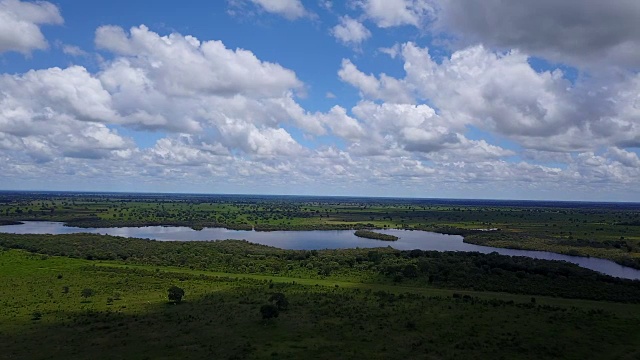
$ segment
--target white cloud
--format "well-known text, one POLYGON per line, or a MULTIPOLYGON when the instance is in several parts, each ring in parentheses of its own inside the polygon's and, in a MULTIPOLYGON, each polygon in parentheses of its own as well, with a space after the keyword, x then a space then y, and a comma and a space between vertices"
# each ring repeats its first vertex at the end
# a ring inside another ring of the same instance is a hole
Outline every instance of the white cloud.
POLYGON ((360 22, 348 16, 342 16, 340 19, 340 23, 332 28, 331 33, 338 41, 348 45, 358 45, 360 44, 371 36, 371 32, 360 22))
MULTIPOLYGON (((366 58, 343 59, 337 74, 340 80, 355 87, 362 98, 353 106, 329 104, 328 111, 308 112, 295 97, 306 88, 293 70, 260 59, 249 50, 227 48, 221 41, 205 41, 176 33, 163 36, 141 25, 128 31, 112 26, 98 28, 95 41, 105 58, 96 73, 79 66, 28 71, 22 74, 0 76, 0 171, 5 179, 50 179, 61 183, 77 177, 90 188, 96 184, 125 183, 145 189, 153 184, 169 187, 162 190, 216 191, 220 191, 319 192, 372 195, 385 189, 385 195, 454 196, 461 194, 482 194, 487 197, 506 196, 521 190, 539 194, 549 190, 570 188, 587 194, 604 183, 610 191, 626 192, 640 175, 640 158, 627 148, 640 144, 640 75, 627 71, 603 71, 568 81, 560 71, 535 71, 524 51, 494 51, 481 45, 465 47, 437 60, 428 50, 409 42, 378 50, 402 61, 406 76, 400 77, 360 71, 354 62, 370 66, 366 58), (122 128, 151 132, 159 139, 151 148, 139 149, 122 128), (487 132, 491 138, 480 139, 487 132)), ((378 26, 423 25, 432 15, 425 2, 409 1, 383 17, 385 2, 358 2, 378 26)), ((69 46, 61 49, 73 56, 83 50, 69 46)), ((360 33, 350 44, 356 45, 368 38, 360 33)), ((355 35, 346 30, 345 41, 355 35)))
POLYGON ((429 1, 425 0, 361 0, 357 3, 364 11, 366 16, 376 23, 377 27, 386 28, 405 25, 411 25, 417 27, 423 26, 426 21, 432 18, 434 10, 429 1))
MULTIPOLYGON (((45 121, 49 118, 58 116, 76 119, 80 121, 109 123, 118 121, 118 114, 112 110, 111 96, 102 86, 101 82, 92 76, 85 68, 78 66, 73 66, 65 69, 53 68, 42 70, 32 70, 22 75, 0 75, 0 86, 4 91, 0 98, 0 102, 4 105, 0 108, 4 115, 2 119, 5 125, 12 124, 12 128, 24 127, 26 121, 45 121)), ((30 131, 38 131, 37 125, 36 127, 30 131)))
MULTIPOLYGON (((45 74, 37 74, 41 77, 28 76, 12 78, 2 77, 0 81, 2 87, 14 93, 0 98, 0 146, 14 153, 27 154, 37 162, 50 161, 57 157, 88 158, 92 159, 117 156, 117 151, 133 148, 134 144, 132 140, 123 137, 99 121, 108 119, 98 119, 94 115, 86 116, 91 107, 99 113, 102 105, 97 105, 88 99, 84 108, 73 92, 83 89, 77 85, 70 84, 64 88, 56 89, 56 93, 52 94, 50 78, 45 74), (61 104, 55 105, 51 98, 45 99, 49 94, 61 104), (24 92, 15 91, 15 87, 20 87, 24 92)), ((91 87, 83 87, 89 92, 91 87)))
POLYGON ((486 131, 504 135, 527 149, 562 151, 581 151, 614 145, 624 147, 640 145, 640 125, 637 121, 640 111, 637 105, 640 86, 640 75, 626 72, 608 73, 579 79, 574 83, 566 80, 560 70, 538 72, 531 67, 528 56, 517 51, 495 53, 481 46, 474 46, 454 52, 450 57, 438 62, 433 59, 426 48, 421 48, 412 43, 402 45, 402 55, 406 77, 399 79, 382 74, 378 76, 363 74, 350 60, 344 60, 338 74, 341 79, 359 89, 362 97, 398 103, 407 103, 423 100, 437 108, 441 117, 447 119, 449 127, 462 124, 475 126, 486 131))
POLYGON ((88 56, 88 53, 80 48, 80 47, 72 45, 64 44, 63 46, 62 44, 62 49, 63 53, 71 56, 78 57, 88 56))
POLYGON ((52 24, 59 25, 63 23, 63 19, 57 7, 51 3, 45 1, 33 2, 24 2, 16 0, 0 0, 0 53, 8 51, 15 51, 28 55, 34 50, 43 50, 47 48, 48 44, 38 25, 52 24))
POLYGON ((421 49, 409 42, 403 49, 408 82, 412 82, 420 95, 435 102, 442 112, 456 118, 463 117, 469 124, 482 124, 507 135, 520 136, 548 136, 568 128, 571 120, 565 116, 571 109, 572 104, 567 101, 571 95, 567 90, 570 86, 559 71, 538 73, 528 64, 526 56, 516 52, 504 54, 495 54, 480 46, 465 49, 454 53, 451 57, 438 64, 431 58, 426 49, 421 49))
POLYGON ((640 157, 636 153, 628 151, 618 148, 614 147, 610 147, 607 151, 606 155, 611 159, 618 162, 623 165, 627 167, 640 168, 640 157))
POLYGON ((254 154, 260 156, 287 155, 300 155, 303 149, 291 136, 284 128, 259 128, 254 124, 238 122, 229 122, 229 123, 221 125, 218 128, 222 136, 221 141, 229 146, 242 149, 245 153, 254 154))
POLYGON ((228 96, 240 93, 252 95, 269 96, 278 95, 292 88, 298 88, 302 85, 293 71, 284 68, 277 64, 261 61, 251 52, 243 49, 230 50, 220 41, 201 41, 191 36, 184 36, 174 33, 167 36, 161 36, 144 26, 132 28, 127 35, 122 28, 111 26, 102 26, 96 32, 96 45, 100 48, 110 51, 127 59, 130 68, 145 68, 147 77, 152 78, 156 87, 166 93, 183 96, 198 93, 206 93, 224 96, 228 96))
POLYGON ((335 105, 328 113, 324 114, 320 113, 315 115, 317 119, 331 129, 332 133, 338 136, 352 141, 356 141, 364 136, 365 133, 361 125, 357 120, 349 116, 344 108, 335 105))
POLYGON ((395 59, 401 52, 401 48, 399 43, 396 43, 392 46, 387 48, 383 47, 379 48, 378 51, 388 55, 393 59, 395 59))
POLYGON ((300 0, 249 0, 259 6, 264 10, 268 12, 280 15, 290 20, 294 20, 306 16, 307 12, 302 4, 300 0))
POLYGON ((114 105, 123 116, 123 123, 139 128, 160 129, 186 133, 198 133, 209 129, 221 137, 221 141, 226 147, 260 155, 283 154, 298 150, 295 141, 280 125, 290 123, 312 134, 322 134, 325 130, 319 122, 307 114, 295 101, 293 92, 303 87, 294 72, 277 64, 261 61, 252 53, 243 49, 229 50, 219 41, 200 41, 193 37, 176 34, 161 36, 142 26, 131 29, 130 36, 118 27, 100 27, 96 33, 96 42, 98 46, 121 55, 105 65, 99 77, 106 89, 112 94, 114 105))
POLYGON ((362 101, 352 109, 353 113, 363 125, 365 136, 354 142, 353 150, 363 155, 385 154, 393 156, 409 156, 413 153, 421 157, 426 156, 431 159, 439 159, 443 161, 452 158, 465 158, 465 153, 475 152, 475 157, 496 158, 512 155, 513 153, 482 141, 473 141, 466 139, 463 133, 466 129, 463 124, 451 123, 446 119, 436 114, 434 110, 426 105, 396 104, 387 103, 377 104, 370 101, 362 101))
POLYGON ((201 166, 204 164, 218 164, 230 161, 229 151, 220 144, 210 144, 200 141, 191 136, 186 136, 182 136, 159 139, 154 146, 146 151, 143 155, 143 159, 150 164, 155 164, 167 166, 201 166))
POLYGON ((96 34, 96 45, 115 54, 112 60, 103 63, 100 72, 93 74, 79 66, 31 71, 21 75, 0 75, 0 87, 7 91, 0 94, 0 146, 15 151, 22 150, 38 161, 51 161, 57 156, 77 158, 97 158, 135 156, 135 144, 105 125, 118 125, 144 131, 163 131, 176 134, 181 141, 158 141, 156 153, 144 155, 165 163, 188 164, 206 159, 211 153, 230 152, 260 157, 301 155, 305 151, 282 126, 289 123, 311 134, 321 135, 326 132, 325 127, 316 117, 309 114, 295 101, 293 92, 302 86, 295 73, 276 64, 261 61, 252 53, 243 49, 229 50, 219 41, 201 42, 193 37, 176 34, 161 36, 140 25, 128 34, 118 27, 100 27, 96 34), (169 149, 174 149, 177 153, 170 156, 169 149))
POLYGON ((412 103, 416 101, 407 86, 400 81, 383 73, 377 78, 373 75, 364 73, 358 70, 356 66, 348 59, 343 59, 338 75, 342 81, 346 82, 358 88, 364 97, 397 103, 412 103))

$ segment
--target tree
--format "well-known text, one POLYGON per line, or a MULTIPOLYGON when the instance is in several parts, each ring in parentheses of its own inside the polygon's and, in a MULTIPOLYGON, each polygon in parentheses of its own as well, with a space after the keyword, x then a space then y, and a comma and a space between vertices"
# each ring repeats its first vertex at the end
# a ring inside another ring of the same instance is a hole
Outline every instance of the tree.
POLYGON ((93 289, 89 288, 86 288, 81 291, 81 296, 86 299, 90 298, 91 297, 95 294, 95 291, 93 289))
POLYGON ((403 270, 403 275, 408 278, 414 278, 418 276, 418 267, 414 264, 406 264, 403 270))
POLYGON ((270 302, 274 302, 278 310, 286 310, 288 307, 289 303, 286 297, 283 293, 273 293, 269 299, 270 302))
POLYGON ((276 318, 279 316, 279 311, 278 307, 272 304, 266 304, 261 306, 260 311, 263 319, 267 319, 276 318))
POLYGON ((174 285, 168 289, 168 299, 173 302, 176 303, 180 303, 185 294, 185 291, 181 288, 174 285))

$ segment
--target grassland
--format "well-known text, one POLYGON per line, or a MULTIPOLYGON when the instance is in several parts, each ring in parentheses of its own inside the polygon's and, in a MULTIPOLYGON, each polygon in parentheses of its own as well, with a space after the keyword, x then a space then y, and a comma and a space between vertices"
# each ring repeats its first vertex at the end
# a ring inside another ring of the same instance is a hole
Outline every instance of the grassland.
MULTIPOLYGON (((50 235, 24 235, 0 234, 0 359, 67 359, 71 358, 128 359, 295 359, 300 358, 473 359, 639 359, 640 351, 640 282, 607 277, 571 264, 490 254, 399 251, 390 248, 313 251, 284 250, 237 241, 207 242, 161 242, 90 234, 50 235), (275 319, 264 320, 259 310, 276 293, 284 295, 290 305, 275 319), (186 291, 182 304, 169 303, 166 290, 175 285, 186 291)), ((0 225, 25 220, 54 220, 81 227, 102 227, 164 225, 270 230, 407 228, 463 235, 467 242, 491 246, 543 250, 608 258, 640 269, 639 209, 633 206, 586 204, 471 204, 383 199, 230 197, 99 194, 0 194, 0 225)))
POLYGON ((120 261, 95 261, 30 253, 20 250, 0 250, 0 355, 2 359, 58 359, 81 358, 106 359, 126 358, 137 359, 212 358, 220 359, 371 358, 401 359, 414 358, 538 359, 543 358, 581 359, 634 358, 640 357, 639 305, 535 296, 533 303, 531 296, 458 290, 446 290, 421 286, 366 283, 329 278, 287 277, 262 274, 222 273, 178 267, 127 264, 120 261), (290 306, 275 319, 263 320, 258 309, 276 292, 285 294, 290 306), (187 293, 183 303, 177 305, 167 302, 167 288, 179 285, 187 293), (82 289, 94 289, 95 295, 83 299, 82 289))

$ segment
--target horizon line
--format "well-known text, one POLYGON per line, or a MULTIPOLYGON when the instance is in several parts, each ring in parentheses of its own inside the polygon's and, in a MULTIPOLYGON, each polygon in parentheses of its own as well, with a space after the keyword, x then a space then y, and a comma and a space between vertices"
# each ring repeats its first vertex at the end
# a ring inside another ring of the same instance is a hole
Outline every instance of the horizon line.
POLYGON ((372 199, 391 199, 414 200, 441 200, 464 201, 490 201, 513 202, 519 201, 526 202, 545 202, 568 203, 590 203, 613 204, 640 204, 640 202, 632 201, 619 201, 611 200, 607 201, 599 200, 561 200, 539 199, 509 199, 487 198, 449 198, 427 197, 386 196, 356 195, 327 195, 305 194, 268 194, 246 193, 204 193, 192 192, 132 191, 104 191, 98 190, 94 191, 80 190, 20 190, 0 189, 0 193, 63 193, 86 194, 123 194, 134 195, 138 194, 143 195, 187 195, 210 196, 252 196, 275 197, 304 197, 327 198, 349 198, 372 199))

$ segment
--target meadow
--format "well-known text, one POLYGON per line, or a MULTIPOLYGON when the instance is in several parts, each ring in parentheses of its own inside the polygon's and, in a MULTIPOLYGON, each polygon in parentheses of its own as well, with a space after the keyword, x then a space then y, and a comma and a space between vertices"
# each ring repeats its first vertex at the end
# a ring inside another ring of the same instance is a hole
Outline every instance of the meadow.
MULTIPOLYGON (((610 277, 564 262, 466 252, 402 251, 391 248, 328 250, 286 250, 237 240, 192 242, 158 241, 82 233, 61 235, 0 234, 0 359, 178 359, 337 359, 461 359, 640 359, 640 282, 610 277), (172 296, 177 290, 185 292, 179 302, 172 296)), ((638 209, 632 205, 484 202, 466 203, 431 200, 331 198, 296 198, 240 196, 2 193, 0 197, 0 225, 27 220, 53 220, 81 227, 107 226, 183 225, 197 228, 213 226, 255 230, 355 229, 370 230, 392 228, 419 229, 463 235, 466 241, 493 246, 528 248, 604 257, 638 267, 638 209)))
POLYGON ((452 358, 528 359, 551 358, 573 359, 596 358, 635 358, 639 356, 638 305, 545 297, 382 284, 370 284, 326 278, 318 279, 213 272, 161 266, 140 266, 35 254, 20 250, 0 251, 0 358, 58 359, 79 358, 111 359, 116 358, 147 359, 200 358, 238 359, 353 358, 452 358), (277 318, 263 319, 259 310, 274 293, 283 294, 289 302, 277 318), (167 289, 175 284, 185 290, 185 298, 179 305, 167 300, 167 289), (92 295, 85 298, 86 289, 91 289, 92 295))

